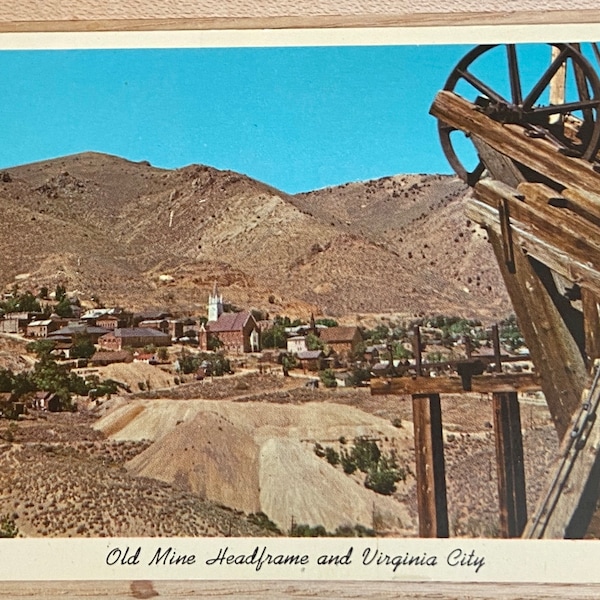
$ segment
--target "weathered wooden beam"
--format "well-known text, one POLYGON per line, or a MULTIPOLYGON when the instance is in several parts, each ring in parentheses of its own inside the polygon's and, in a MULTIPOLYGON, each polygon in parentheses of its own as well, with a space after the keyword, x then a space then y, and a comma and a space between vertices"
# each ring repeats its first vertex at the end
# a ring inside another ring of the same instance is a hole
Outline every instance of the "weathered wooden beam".
POLYGON ((502 537, 507 538, 519 537, 522 533, 527 521, 527 509, 523 450, 520 412, 517 394, 513 392, 507 393, 493 393, 493 408, 496 455, 500 512, 500 524, 502 537))
POLYGON ((564 200, 563 206, 569 210, 581 216, 595 225, 600 227, 600 196, 593 192, 574 189, 565 189, 560 193, 564 200))
POLYGON ((589 391, 584 391, 580 408, 574 415, 569 427, 569 434, 564 437, 560 449, 559 455, 551 470, 551 476, 538 504, 525 529, 522 537, 539 539, 568 538, 582 538, 585 534, 598 504, 600 493, 600 420, 596 418, 600 396, 600 387, 597 373, 595 379, 589 391))
MULTIPOLYGON (((591 290, 600 296, 600 273, 585 262, 576 259, 554 246, 539 238, 537 234, 530 227, 515 221, 511 221, 511 232, 514 248, 519 247, 520 251, 536 258, 567 279, 591 290)), ((500 223, 497 209, 477 200, 470 200, 466 208, 466 216, 489 230, 495 230, 500 237, 500 223)))
POLYGON ((586 192, 590 190, 600 189, 600 174, 596 173, 590 163, 558 153, 556 145, 545 139, 527 137, 525 128, 519 125, 498 123, 483 113, 478 107, 449 91, 441 91, 436 96, 429 112, 441 121, 466 133, 474 135, 502 154, 526 166, 561 186, 586 192))
MULTIPOLYGON (((457 377, 413 377, 377 378, 371 379, 370 386, 372 395, 384 395, 388 394, 399 395, 430 394, 464 394, 461 378, 457 377)), ((471 391, 477 393, 533 392, 541 390, 541 379, 539 375, 526 373, 512 374, 505 374, 496 373, 487 375, 471 376, 471 391)))
POLYGON ((524 176, 519 169, 515 162, 508 157, 500 153, 487 144, 484 140, 476 136, 472 135, 470 139, 476 149, 479 156, 486 168, 490 173, 492 178, 503 182, 515 188, 522 182, 526 180, 524 176))
POLYGON ((585 348, 587 363, 590 367, 596 359, 600 357, 600 318, 598 296, 593 292, 586 288, 581 288, 581 295, 583 314, 585 338, 585 348))
POLYGON ((417 499, 419 518, 419 537, 435 538, 449 537, 445 472, 445 464, 442 431, 442 422, 440 398, 436 393, 428 395, 416 395, 412 397, 416 465, 417 499))
POLYGON ((488 235, 494 249, 504 281, 515 311, 520 328, 530 352, 531 357, 541 376, 541 385, 555 426, 560 438, 565 434, 573 413, 579 404, 579 399, 587 376, 584 358, 576 341, 572 335, 555 303, 555 299, 544 284, 529 257, 521 252, 515 252, 515 273, 510 272, 503 261, 504 252, 500 235, 492 228, 488 228, 488 235))
POLYGON ((541 183, 522 182, 517 187, 517 193, 523 196, 525 204, 535 209, 540 215, 548 220, 549 224, 558 223, 562 231, 574 236, 574 239, 587 238, 593 248, 600 252, 600 243, 598 239, 600 232, 600 228, 585 217, 569 208, 575 205, 575 201, 570 202, 560 194, 558 194, 548 186, 541 183), (566 208, 563 204, 566 199, 566 208))
MULTIPOLYGON (((475 187, 475 194, 478 199, 493 207, 499 208, 502 237, 505 239, 505 216, 507 212, 511 223, 517 222, 525 226, 540 239, 574 259, 588 265, 600 273, 600 230, 578 215, 565 213, 562 209, 550 205, 549 200, 557 195, 551 189, 540 184, 520 184, 517 191, 496 180, 482 180, 475 187)), ((503 242, 503 261, 506 257, 507 251, 503 242)))

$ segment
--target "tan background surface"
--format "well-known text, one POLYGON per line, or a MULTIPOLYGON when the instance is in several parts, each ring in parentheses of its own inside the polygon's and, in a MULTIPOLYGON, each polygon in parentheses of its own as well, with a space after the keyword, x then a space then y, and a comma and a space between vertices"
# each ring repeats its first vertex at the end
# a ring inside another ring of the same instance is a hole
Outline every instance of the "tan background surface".
POLYGON ((355 26, 440 24, 515 23, 600 22, 600 9, 597 0, 546 0, 542 2, 534 0, 458 0, 444 4, 436 0, 197 0, 153 0, 144 2, 140 0, 47 0, 1 0, 0 31, 70 30, 134 28, 139 29, 193 27, 197 28, 250 27, 355 26))
MULTIPOLYGON (((531 0, 462 0, 448 3, 441 8, 438 0, 280 0, 276 1, 242 0, 155 0, 143 2, 139 0, 46 0, 3 0, 0 15, 0 31, 63 31, 141 29, 328 27, 467 24, 572 23, 600 22, 600 11, 597 0, 547 0, 542 3, 531 0)), ((600 586, 549 586, 519 585, 501 586, 473 584, 425 584, 355 583, 327 585, 321 582, 265 583, 224 582, 218 583, 148 582, 58 583, 12 583, 1 585, 0 597, 23 598, 52 597, 85 598, 202 598, 206 596, 224 598, 435 598, 448 600, 452 598, 598 598, 600 586)))

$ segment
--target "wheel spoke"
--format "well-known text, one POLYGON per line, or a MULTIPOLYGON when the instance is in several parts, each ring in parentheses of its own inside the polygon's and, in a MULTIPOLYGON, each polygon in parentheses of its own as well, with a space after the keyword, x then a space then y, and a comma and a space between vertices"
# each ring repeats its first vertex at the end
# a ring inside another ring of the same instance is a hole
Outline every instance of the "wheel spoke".
POLYGON ((599 65, 600 65, 600 51, 597 43, 592 43, 591 45, 593 50, 594 56, 599 65))
POLYGON ((444 123, 440 123, 439 128, 440 132, 446 133, 449 134, 453 132, 458 130, 457 128, 451 125, 444 123))
POLYGON ((569 48, 565 47, 561 51, 524 100, 523 103, 523 108, 527 110, 530 109, 546 88, 554 76, 558 71, 564 62, 569 52, 569 48))
POLYGON ((460 76, 468 82, 479 91, 487 96, 491 100, 500 103, 508 104, 508 101, 495 91, 484 83, 478 78, 474 75, 465 69, 459 72, 460 76))
POLYGON ((536 107, 524 113, 525 116, 532 115, 541 115, 564 114, 570 113, 579 110, 588 110, 600 106, 600 99, 595 100, 590 100, 567 103, 559 105, 553 105, 541 107, 536 107))
POLYGON ((510 43, 507 47, 507 54, 509 71, 510 83, 513 104, 519 106, 522 102, 522 93, 519 69, 515 45, 510 43))
POLYGON ((482 175, 485 170, 485 166, 482 161, 479 161, 476 167, 471 173, 467 173, 467 184, 472 187, 478 182, 482 175))

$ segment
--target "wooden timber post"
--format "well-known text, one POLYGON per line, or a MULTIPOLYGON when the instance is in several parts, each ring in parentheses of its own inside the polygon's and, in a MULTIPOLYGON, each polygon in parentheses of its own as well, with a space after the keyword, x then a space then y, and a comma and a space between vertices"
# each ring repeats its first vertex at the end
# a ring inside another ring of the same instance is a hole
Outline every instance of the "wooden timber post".
POLYGON ((493 408, 500 513, 501 537, 508 538, 520 537, 527 522, 527 510, 523 450, 520 413, 517 392, 493 393, 493 408))
MULTIPOLYGON (((413 332, 413 339, 412 344, 413 348, 413 352, 415 359, 415 368, 417 376, 422 376, 422 344, 420 330, 420 326, 415 326, 413 332)), ((392 357, 390 355, 390 361, 392 361, 392 357)))
POLYGON ((412 395, 416 464, 417 496, 419 519, 419 537, 449 537, 449 531, 446 490, 445 467, 442 428, 441 407, 439 394, 419 395, 412 395))
MULTIPOLYGON (((560 439, 566 432, 574 412, 579 405, 587 373, 584 357, 585 344, 582 319, 578 319, 576 313, 560 295, 554 284, 548 267, 528 254, 524 249, 517 247, 513 253, 514 264, 508 266, 505 261, 505 251, 500 224, 487 221, 486 225, 488 236, 493 248, 508 292, 511 298, 519 324, 534 363, 540 370, 543 391, 560 439)), ((499 201, 505 198, 509 200, 510 208, 509 223, 524 216, 524 210, 529 210, 528 216, 533 219, 536 211, 526 203, 534 191, 530 183, 519 191, 525 192, 525 201, 517 199, 509 188, 495 182, 481 182, 475 187, 477 200, 491 206, 498 206, 499 201)), ((561 231, 565 238, 568 223, 560 224, 551 239, 560 240, 561 231)), ((593 261, 596 257, 592 253, 586 255, 593 261)), ((586 231, 584 225, 580 225, 579 230, 586 231)))
POLYGON ((583 313, 585 341, 586 361, 588 368, 592 365, 595 359, 600 358, 600 317, 598 300, 596 294, 585 288, 581 288, 581 297, 583 313))

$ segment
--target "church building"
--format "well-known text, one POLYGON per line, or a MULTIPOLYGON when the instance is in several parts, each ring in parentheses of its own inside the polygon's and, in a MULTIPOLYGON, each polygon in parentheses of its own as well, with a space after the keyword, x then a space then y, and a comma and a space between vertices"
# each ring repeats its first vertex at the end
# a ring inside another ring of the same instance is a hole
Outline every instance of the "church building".
POLYGON ((215 283, 212 291, 209 295, 208 304, 208 322, 199 329, 198 336, 200 349, 205 351, 218 345, 229 354, 240 354, 252 352, 258 352, 260 348, 259 329, 253 316, 249 311, 233 312, 224 312, 223 298, 215 283), (218 340, 218 344, 213 344, 210 340, 218 340))

